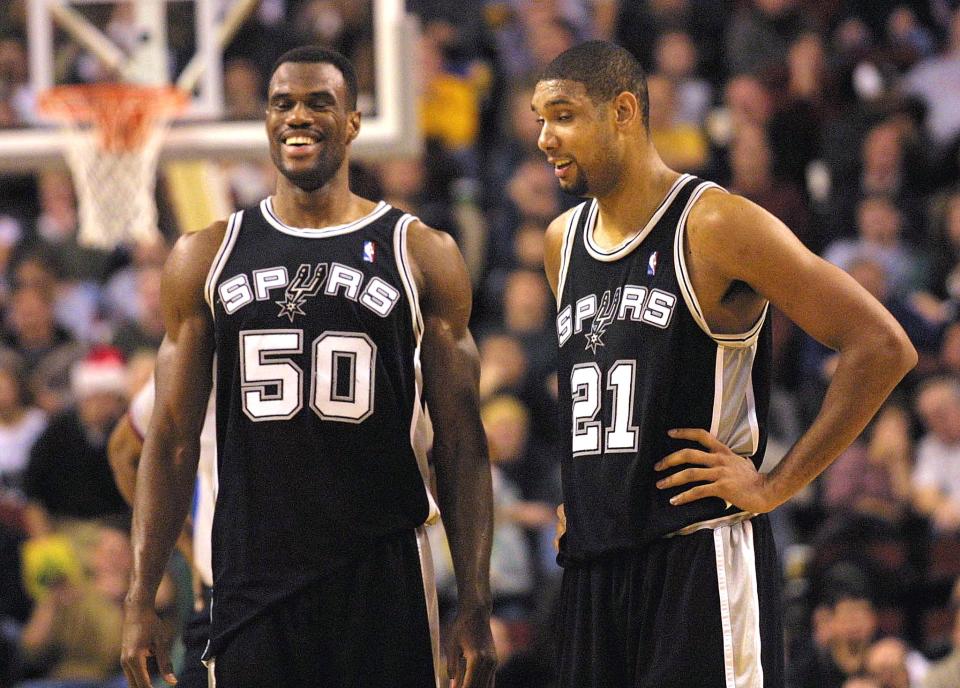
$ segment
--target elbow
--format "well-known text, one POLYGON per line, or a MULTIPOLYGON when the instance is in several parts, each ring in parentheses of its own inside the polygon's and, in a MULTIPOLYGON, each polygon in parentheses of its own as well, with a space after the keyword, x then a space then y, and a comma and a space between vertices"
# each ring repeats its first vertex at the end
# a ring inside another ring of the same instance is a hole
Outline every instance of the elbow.
POLYGON ((895 374, 898 382, 918 364, 918 354, 914 346, 905 332, 898 324, 887 330, 881 338, 878 349, 885 360, 884 367, 891 372, 891 375, 895 374))

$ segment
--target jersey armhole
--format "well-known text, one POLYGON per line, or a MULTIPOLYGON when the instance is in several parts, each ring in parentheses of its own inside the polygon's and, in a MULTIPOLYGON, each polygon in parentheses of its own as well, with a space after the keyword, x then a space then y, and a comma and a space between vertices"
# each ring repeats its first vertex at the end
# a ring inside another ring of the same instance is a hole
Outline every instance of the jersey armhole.
POLYGON ((205 284, 204 297, 211 310, 211 314, 215 321, 215 289, 216 283, 234 247, 242 223, 243 211, 241 210, 230 215, 225 233, 220 246, 211 264, 205 284))
POLYGON ((763 309, 753 326, 743 333, 725 334, 714 334, 706 320, 694 290, 692 281, 687 268, 684 250, 684 242, 687 219, 694 205, 703 193, 710 189, 718 189, 726 193, 725 189, 712 182, 702 182, 692 193, 681 215, 676 228, 674 246, 674 260, 677 279, 683 299, 695 322, 708 337, 720 346, 731 348, 740 348, 752 346, 756 342, 769 310, 769 301, 765 304, 763 309))
POLYGON ((420 307, 418 291, 411 267, 407 243, 407 235, 410 224, 416 220, 415 216, 405 213, 396 223, 393 234, 394 252, 400 278, 410 306, 412 325, 417 348, 419 348, 424 329, 423 319, 420 307))
POLYGON ((561 307, 565 285, 566 277, 572 253, 573 243, 577 234, 577 229, 581 216, 584 211, 591 203, 585 202, 576 207, 570 217, 564 230, 557 286, 557 292, 556 299, 558 312, 561 307))

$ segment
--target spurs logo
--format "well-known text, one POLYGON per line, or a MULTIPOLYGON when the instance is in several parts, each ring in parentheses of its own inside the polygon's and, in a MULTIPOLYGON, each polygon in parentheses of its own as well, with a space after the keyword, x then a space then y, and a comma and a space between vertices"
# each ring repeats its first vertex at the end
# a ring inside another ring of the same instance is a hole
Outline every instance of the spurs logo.
POLYGON ((284 293, 284 300, 274 302, 281 307, 277 317, 288 317, 291 323, 297 315, 306 315, 302 308, 308 298, 312 298, 319 292, 327 278, 328 268, 327 263, 319 263, 314 267, 304 262, 299 267, 294 278, 287 286, 284 293))
POLYGON ((585 348, 596 354, 598 348, 604 346, 602 338, 610 324, 616 319, 621 293, 621 288, 617 288, 612 297, 610 290, 606 290, 601 299, 600 305, 595 316, 590 330, 586 335, 587 344, 585 348))

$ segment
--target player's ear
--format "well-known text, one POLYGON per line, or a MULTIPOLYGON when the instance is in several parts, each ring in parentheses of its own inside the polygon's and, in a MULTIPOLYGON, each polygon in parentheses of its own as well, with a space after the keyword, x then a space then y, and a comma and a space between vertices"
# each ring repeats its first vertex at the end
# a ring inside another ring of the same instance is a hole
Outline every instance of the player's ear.
POLYGON ((615 121, 618 126, 628 126, 635 123, 640 124, 642 119, 642 114, 639 102, 634 94, 628 91, 623 91, 615 97, 612 104, 615 116, 615 121))
POLYGON ((358 109, 348 113, 347 122, 347 144, 351 143, 355 140, 359 133, 361 121, 361 113, 358 109))

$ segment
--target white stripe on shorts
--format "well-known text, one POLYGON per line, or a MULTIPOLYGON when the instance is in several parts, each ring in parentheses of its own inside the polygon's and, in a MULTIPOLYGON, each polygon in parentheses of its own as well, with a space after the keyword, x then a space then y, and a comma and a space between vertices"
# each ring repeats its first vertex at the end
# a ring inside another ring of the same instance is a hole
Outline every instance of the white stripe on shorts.
POLYGON ((208 688, 216 688, 215 667, 215 658, 212 658, 203 662, 207 668, 208 672, 208 688))
POLYGON ((421 526, 416 529, 416 535, 427 610, 431 641, 436 688, 440 688, 441 684, 446 685, 446 671, 441 660, 440 644, 438 600, 431 550, 426 530, 427 526, 421 526))
POLYGON ((725 688, 763 688, 758 588, 752 526, 750 520, 713 529, 724 649, 725 679, 725 688))

